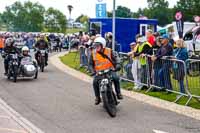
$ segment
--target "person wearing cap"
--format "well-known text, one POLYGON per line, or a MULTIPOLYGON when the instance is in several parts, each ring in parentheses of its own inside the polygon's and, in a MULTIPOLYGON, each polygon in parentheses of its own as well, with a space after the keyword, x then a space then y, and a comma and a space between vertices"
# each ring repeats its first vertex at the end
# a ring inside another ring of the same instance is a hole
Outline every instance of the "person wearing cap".
MULTIPOLYGON (((138 90, 136 89, 141 89, 142 86, 139 84, 141 82, 140 78, 141 79, 139 72, 140 72, 140 66, 141 68, 139 61, 137 57, 134 57, 134 54, 138 49, 139 44, 135 42, 134 42, 130 44, 132 51, 127 54, 130 56, 131 56, 133 61, 132 66, 132 72, 133 78, 135 83, 133 84, 135 84, 133 89, 138 90)), ((137 41, 137 36, 136 39, 137 41)))
MULTIPOLYGON (((152 62, 153 73, 152 74, 154 75, 151 75, 153 79, 152 78, 152 83, 157 86, 162 86, 161 84, 161 80, 159 74, 162 67, 162 62, 161 60, 157 60, 152 62)), ((156 47, 154 47, 153 51, 153 55, 155 55, 161 50, 162 46, 161 41, 162 43, 162 37, 160 36, 158 36, 156 40, 156 47)), ((154 91, 157 91, 157 88, 154 88, 154 91)))
POLYGON ((161 39, 161 43, 162 45, 155 55, 152 56, 151 59, 154 63, 157 62, 161 68, 159 70, 157 74, 158 76, 156 77, 159 79, 153 79, 156 80, 160 79, 158 80, 160 80, 160 87, 164 87, 166 89, 172 90, 172 86, 170 76, 170 67, 171 67, 169 62, 165 60, 161 60, 162 57, 168 56, 172 56, 173 54, 173 48, 169 41, 169 36, 166 34, 165 34, 159 39, 161 39))
MULTIPOLYGON (((112 76, 115 88, 115 89, 117 96, 118 99, 123 99, 123 97, 121 93, 120 86, 119 78, 117 75, 115 71, 118 71, 121 69, 120 61, 117 56, 110 48, 106 48, 106 40, 102 37, 97 37, 94 41, 94 48, 92 52, 90 60, 90 64, 92 67, 92 74, 93 76, 96 75, 97 72, 109 69, 111 69, 116 70, 114 71, 112 71, 112 76)), ((95 105, 97 105, 101 102, 99 84, 98 84, 99 82, 97 81, 101 80, 102 77, 98 76, 95 76, 93 82, 93 86, 96 98, 95 101, 95 105)))
MULTIPOLYGON (((147 61, 145 55, 151 55, 152 53, 152 45, 147 41, 146 41, 145 37, 141 36, 139 36, 137 40, 138 44, 138 46, 137 50, 134 54, 134 57, 138 57, 139 58, 139 62, 141 67, 140 71, 141 69, 140 75, 142 75, 141 79, 141 83, 142 83, 146 84, 147 82, 147 61)), ((140 90, 142 88, 141 86, 140 90)))

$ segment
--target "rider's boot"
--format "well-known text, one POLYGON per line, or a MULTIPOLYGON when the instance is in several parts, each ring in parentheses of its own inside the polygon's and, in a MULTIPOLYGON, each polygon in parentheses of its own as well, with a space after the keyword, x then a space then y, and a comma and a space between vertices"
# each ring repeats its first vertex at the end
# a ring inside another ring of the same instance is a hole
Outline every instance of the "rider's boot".
POLYGON ((7 75, 8 73, 8 66, 4 66, 5 68, 4 67, 5 71, 4 75, 7 75))
POLYGON ((117 93, 117 98, 120 100, 124 99, 123 98, 123 96, 120 92, 118 95, 117 93))
POLYGON ((96 97, 95 101, 95 105, 99 105, 101 102, 101 98, 100 97, 96 97))

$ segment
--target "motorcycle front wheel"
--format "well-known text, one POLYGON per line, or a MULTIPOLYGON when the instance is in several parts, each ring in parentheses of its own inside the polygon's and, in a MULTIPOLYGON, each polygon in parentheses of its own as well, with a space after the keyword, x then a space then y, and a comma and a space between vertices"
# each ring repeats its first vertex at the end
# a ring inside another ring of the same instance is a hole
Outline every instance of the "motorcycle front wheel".
POLYGON ((17 66, 13 66, 13 82, 17 82, 17 75, 18 67, 17 66))
POLYGON ((109 115, 112 117, 116 117, 117 110, 116 105, 115 95, 113 91, 104 91, 106 92, 102 92, 102 98, 104 106, 104 107, 109 115))

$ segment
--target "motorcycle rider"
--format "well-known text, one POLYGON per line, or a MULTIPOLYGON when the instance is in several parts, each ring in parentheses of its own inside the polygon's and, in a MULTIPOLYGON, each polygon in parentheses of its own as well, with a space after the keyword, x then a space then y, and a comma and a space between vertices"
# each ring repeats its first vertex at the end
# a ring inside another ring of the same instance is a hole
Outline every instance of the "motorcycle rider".
POLYGON ((34 60, 32 61, 32 58, 30 54, 29 53, 30 50, 29 49, 27 46, 24 46, 22 49, 22 55, 20 61, 24 58, 29 57, 30 59, 33 63, 34 66, 37 67, 37 62, 34 60))
MULTIPOLYGON (((36 42, 35 47, 37 49, 38 49, 36 53, 35 54, 35 59, 38 61, 36 62, 40 62, 38 60, 39 50, 46 50, 47 51, 49 47, 48 44, 48 43, 45 39, 44 35, 41 35, 39 40, 36 42)), ((48 54, 46 51, 45 56, 45 63, 46 67, 48 65, 47 61, 48 63, 48 54)))
MULTIPOLYGON (((106 48, 106 40, 102 37, 97 37, 94 41, 94 48, 95 48, 92 52, 91 57, 89 62, 92 67, 92 75, 95 75, 96 72, 108 69, 112 69, 118 71, 119 71, 121 67, 119 63, 119 61, 117 57, 113 51, 109 48, 106 48)), ((93 86, 96 98, 95 101, 95 105, 97 105, 101 102, 100 93, 98 82, 99 81, 101 77, 97 76, 95 76, 93 82, 93 86)), ((116 72, 113 71, 112 74, 113 80, 115 87, 115 89, 117 96, 118 99, 123 99, 123 97, 121 93, 120 86, 119 78, 116 73, 116 72)))
POLYGON ((26 46, 25 45, 22 49, 22 53, 23 57, 31 57, 31 55, 29 55, 29 48, 26 46))
POLYGON ((16 53, 20 55, 20 51, 17 49, 18 48, 14 46, 14 39, 12 38, 7 38, 5 42, 5 46, 3 56, 4 59, 5 57, 4 61, 4 65, 5 73, 3 74, 7 75, 8 73, 8 66, 10 59, 10 58, 9 54, 14 53, 16 53))

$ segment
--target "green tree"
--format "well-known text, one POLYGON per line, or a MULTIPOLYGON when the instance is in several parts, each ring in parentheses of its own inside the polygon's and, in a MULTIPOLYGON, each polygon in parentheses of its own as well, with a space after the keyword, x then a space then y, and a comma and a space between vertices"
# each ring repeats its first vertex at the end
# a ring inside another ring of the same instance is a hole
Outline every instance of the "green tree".
POLYGON ((116 10, 116 17, 119 17, 128 18, 132 17, 132 13, 130 9, 126 7, 120 6, 118 6, 116 10))
POLYGON ((109 17, 109 18, 113 16, 112 13, 112 12, 107 11, 107 17, 109 17))
POLYGON ((137 12, 135 13, 133 13, 133 17, 137 18, 141 15, 147 16, 150 19, 158 19, 158 24, 162 26, 166 25, 167 24, 172 22, 173 20, 173 9, 171 9, 170 10, 168 1, 164 0, 147 0, 148 4, 148 8, 144 8, 144 9, 139 8, 137 12))
POLYGON ((80 20, 84 15, 82 13, 81 15, 77 17, 75 21, 78 22, 80 22, 80 20))
POLYGON ((147 17, 155 19, 158 19, 159 25, 163 26, 167 24, 172 22, 173 18, 172 9, 169 8, 169 4, 168 1, 164 0, 147 0, 148 4, 148 9, 150 10, 146 10, 146 13, 144 10, 144 14, 148 16, 147 17))
POLYGON ((2 15, 0 12, 0 26, 3 24, 2 15))
POLYGON ((177 5, 175 7, 174 13, 175 15, 175 11, 182 11, 184 15, 184 19, 187 21, 193 21, 193 16, 196 15, 200 15, 200 0, 180 0, 177 2, 177 5))
MULTIPOLYGON (((129 18, 133 17, 132 16, 132 13, 130 9, 126 7, 120 6, 118 6, 116 10, 116 17, 129 18)), ((107 11, 107 17, 109 17, 109 18, 113 16, 113 15, 112 11, 107 11)))
POLYGON ((37 32, 43 30, 43 25, 45 8, 41 5, 38 3, 33 3, 29 1, 22 4, 22 3, 18 1, 19 2, 15 2, 13 5, 9 6, 6 7, 6 11, 4 11, 2 15, 2 19, 9 29, 9 30, 16 31, 34 32, 37 32))
POLYGON ((46 28, 48 32, 60 32, 65 33, 66 29, 67 21, 66 17, 63 13, 58 10, 51 8, 49 8, 45 13, 45 28, 46 28))
POLYGON ((134 18, 138 18, 142 15, 146 16, 150 16, 148 15, 149 13, 149 9, 147 8, 141 9, 143 8, 139 8, 138 11, 133 13, 132 16, 134 18))
POLYGON ((88 22, 89 18, 87 15, 83 15, 83 14, 79 16, 76 20, 76 22, 79 22, 84 24, 84 23, 88 22))

